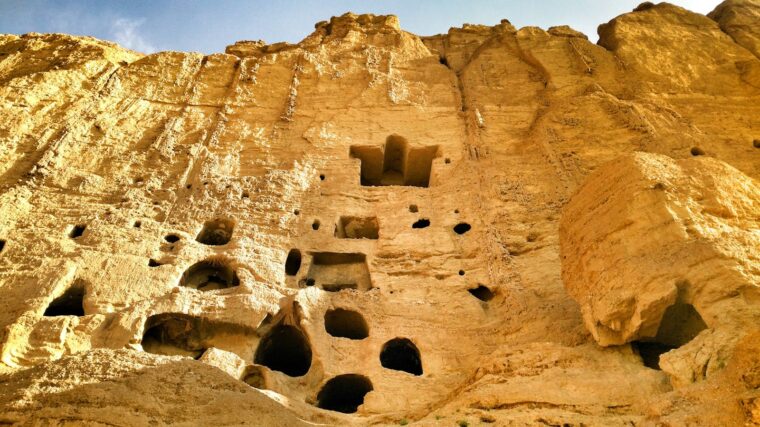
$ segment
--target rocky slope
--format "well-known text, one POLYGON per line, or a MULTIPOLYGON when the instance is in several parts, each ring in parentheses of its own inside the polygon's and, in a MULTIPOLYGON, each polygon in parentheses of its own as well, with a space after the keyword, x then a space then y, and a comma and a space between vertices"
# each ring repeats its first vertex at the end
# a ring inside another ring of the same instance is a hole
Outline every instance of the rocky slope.
POLYGON ((145 56, 99 40, 56 34, 0 35, 0 397, 0 423, 24 425, 399 425, 648 425, 741 425, 760 422, 759 237, 760 117, 760 4, 755 0, 727 0, 706 17, 669 4, 646 4, 599 27, 599 44, 568 27, 515 29, 507 20, 493 27, 466 24, 443 35, 420 37, 402 30, 396 17, 348 14, 317 24, 313 33, 297 45, 242 41, 218 55, 166 52, 145 56))

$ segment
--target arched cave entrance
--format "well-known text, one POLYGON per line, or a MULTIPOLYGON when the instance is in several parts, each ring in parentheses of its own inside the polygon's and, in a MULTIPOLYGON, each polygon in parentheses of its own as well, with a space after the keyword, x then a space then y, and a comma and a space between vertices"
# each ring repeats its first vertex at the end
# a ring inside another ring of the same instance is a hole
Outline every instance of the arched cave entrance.
POLYGON ((388 369, 403 371, 418 376, 423 373, 419 350, 413 342, 406 338, 395 338, 384 344, 380 356, 381 365, 388 369))
POLYGON ((179 313, 165 313, 151 316, 147 319, 142 340, 142 347, 147 352, 162 355, 178 355, 199 359, 205 351, 206 347, 201 338, 200 324, 202 320, 191 316, 179 313))
POLYGON ((290 325, 277 325, 262 338, 255 353, 254 362, 293 377, 303 376, 309 371, 312 359, 312 352, 308 341, 304 333, 297 327, 290 325))
POLYGON ((209 291, 239 286, 239 279, 234 269, 230 267, 229 263, 223 260, 217 259, 210 259, 196 263, 186 270, 181 279, 178 285, 204 291, 209 291))
POLYGON ((329 380, 322 388, 319 392, 317 398, 319 408, 345 413, 355 413, 359 406, 363 404, 366 394, 373 390, 372 382, 366 377, 356 374, 343 374, 335 377, 329 380))
POLYGON ((324 317, 326 331, 332 336, 337 337, 342 337, 357 340, 367 338, 369 334, 369 328, 364 318, 359 312, 339 308, 333 309, 327 311, 324 317))
POLYGON ((659 361, 661 355, 686 344, 696 337, 702 331, 708 327, 693 305, 685 303, 676 303, 667 308, 660 323, 657 334, 654 338, 640 340, 632 342, 632 347, 641 357, 645 366, 660 370, 659 361))

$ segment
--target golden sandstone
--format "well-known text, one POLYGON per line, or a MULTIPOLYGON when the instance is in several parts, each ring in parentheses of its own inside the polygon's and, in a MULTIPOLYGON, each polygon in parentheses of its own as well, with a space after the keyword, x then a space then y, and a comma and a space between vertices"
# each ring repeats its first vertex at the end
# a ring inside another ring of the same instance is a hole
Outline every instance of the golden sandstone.
POLYGON ((760 1, 727 0, 706 17, 666 3, 646 3, 600 27, 598 45, 569 27, 515 29, 507 20, 494 27, 466 24, 443 35, 421 37, 401 30, 397 17, 347 14, 317 24, 314 32, 297 45, 242 41, 215 55, 166 51, 146 56, 100 40, 57 34, 0 35, 0 424, 17 425, 558 425, 760 425, 760 40, 760 1))

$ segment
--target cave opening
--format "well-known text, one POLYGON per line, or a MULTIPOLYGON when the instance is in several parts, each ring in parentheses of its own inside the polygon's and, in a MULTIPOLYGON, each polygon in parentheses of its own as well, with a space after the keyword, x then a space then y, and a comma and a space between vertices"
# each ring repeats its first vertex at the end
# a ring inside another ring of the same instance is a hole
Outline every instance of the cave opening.
POLYGON ((199 359, 206 350, 206 346, 201 339, 200 324, 201 320, 197 318, 183 314, 175 313, 165 313, 151 316, 145 322, 144 332, 141 343, 144 350, 149 353, 161 355, 179 355, 199 359))
POLYGON ((46 309, 43 315, 47 317, 64 316, 84 316, 85 314, 83 304, 85 293, 85 285, 83 281, 77 280, 65 290, 63 294, 53 300, 46 309))
POLYGON ((69 237, 73 239, 77 239, 77 238, 81 237, 86 229, 86 225, 80 224, 72 227, 71 231, 69 233, 69 237))
POLYGON ((285 263, 285 269, 286 275, 291 276, 295 276, 300 269, 302 261, 302 256, 300 250, 294 248, 290 250, 287 256, 285 263))
POLYGON ((354 289, 364 291, 369 291, 372 287, 371 280, 365 254, 360 253, 312 252, 312 261, 307 274, 307 280, 306 284, 310 286, 308 281, 322 289, 329 292, 337 292, 347 289, 354 289))
POLYGON ((705 154, 705 151, 698 147, 692 147, 690 150, 690 154, 693 156, 700 156, 705 154))
POLYGON ((457 234, 461 235, 469 231, 471 228, 470 224, 464 222, 456 224, 453 229, 457 234))
POLYGON ((359 406, 363 404, 366 394, 373 390, 372 382, 366 377, 358 374, 344 374, 332 378, 322 387, 317 396, 318 406, 320 408, 345 413, 355 413, 359 406))
POLYGON ((634 351, 640 355, 645 366, 658 370, 662 369, 659 364, 661 355, 684 345, 691 341, 703 330, 707 328, 706 323, 692 304, 677 302, 666 309, 655 337, 651 338, 644 338, 631 343, 634 351))
POLYGON ((419 351, 415 344, 410 340, 406 338, 395 338, 384 344, 380 356, 381 365, 388 369, 403 371, 418 376, 423 373, 422 365, 419 351))
POLYGON ((197 236, 195 240, 205 245, 218 246, 227 244, 231 239, 234 228, 234 221, 227 219, 214 219, 204 223, 203 227, 197 236))
POLYGON ((487 287, 481 284, 475 288, 467 290, 469 293, 481 301, 486 302, 490 301, 495 296, 494 292, 487 287))
POLYGON ((180 237, 178 235, 174 234, 169 234, 164 237, 164 240, 169 243, 175 243, 180 240, 180 237))
POLYGON ((412 224, 412 228, 415 229, 419 229, 426 228, 431 225, 430 224, 430 219, 426 219, 422 218, 424 219, 419 219, 419 220, 412 224))
POLYGON ((293 377, 297 377, 305 375, 311 367, 312 353, 309 343, 304 333, 295 326, 282 324, 275 327, 261 339, 255 354, 254 362, 293 377))
POLYGON ((226 261, 218 259, 209 259, 197 263, 193 265, 185 271, 178 285, 202 291, 208 291, 222 289, 239 286, 239 279, 235 270, 226 261))
POLYGON ((354 239, 379 239, 379 225, 376 217, 363 217, 341 216, 335 231, 335 237, 339 238, 354 239))
POLYGON ((350 156, 361 160, 361 168, 360 181, 362 186, 388 186, 392 185, 405 186, 428 187, 432 165, 432 161, 438 154, 438 146, 414 147, 406 139, 398 135, 389 135, 383 147, 377 146, 353 145, 350 149, 350 156))
POLYGON ((6 241, 2 239, 0 239, 0 252, 1 254, 4 249, 6 244, 6 241))
POLYGON ((354 340, 360 340, 369 337, 369 328, 363 316, 358 312, 341 308, 333 309, 327 311, 324 317, 325 329, 327 333, 334 337, 339 337, 348 338, 354 340))

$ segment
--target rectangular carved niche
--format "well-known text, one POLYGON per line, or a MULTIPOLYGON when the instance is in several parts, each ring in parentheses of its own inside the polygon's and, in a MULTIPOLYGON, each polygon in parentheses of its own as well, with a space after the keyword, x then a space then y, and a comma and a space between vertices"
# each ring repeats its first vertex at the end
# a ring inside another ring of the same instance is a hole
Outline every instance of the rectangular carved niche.
POLYGON ((428 187, 433 159, 438 156, 439 149, 438 145, 422 147, 412 147, 405 138, 397 135, 390 135, 383 146, 353 145, 350 149, 350 156, 361 160, 361 186, 385 186, 394 185, 405 186, 428 187))
POLYGON ((345 289, 354 289, 362 291, 366 291, 372 288, 369 272, 366 261, 366 255, 359 253, 347 253, 320 252, 316 253, 312 253, 312 261, 307 276, 307 285, 316 286, 326 291, 335 292, 345 289))
POLYGON ((364 217, 342 216, 336 226, 335 233, 335 237, 353 239, 378 239, 379 235, 379 229, 378 222, 376 217, 364 217))

